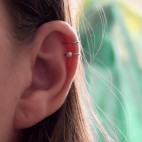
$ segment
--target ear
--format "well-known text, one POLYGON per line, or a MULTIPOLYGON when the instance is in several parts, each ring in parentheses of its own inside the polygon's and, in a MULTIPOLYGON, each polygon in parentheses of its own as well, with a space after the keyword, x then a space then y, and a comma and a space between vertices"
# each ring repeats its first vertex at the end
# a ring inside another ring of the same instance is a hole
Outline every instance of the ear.
POLYGON ((76 71, 78 63, 79 57, 77 56, 73 56, 69 58, 64 54, 70 51, 74 53, 80 53, 79 44, 63 44, 73 42, 78 40, 77 36, 74 30, 67 23, 58 21, 51 22, 45 24, 40 27, 36 33, 34 40, 32 41, 30 53, 29 55, 31 60, 30 59, 31 64, 32 80, 29 88, 25 89, 19 101, 15 115, 14 124, 16 129, 22 129, 30 127, 36 124, 41 121, 55 112, 61 107, 64 102, 66 98, 74 78, 76 71))

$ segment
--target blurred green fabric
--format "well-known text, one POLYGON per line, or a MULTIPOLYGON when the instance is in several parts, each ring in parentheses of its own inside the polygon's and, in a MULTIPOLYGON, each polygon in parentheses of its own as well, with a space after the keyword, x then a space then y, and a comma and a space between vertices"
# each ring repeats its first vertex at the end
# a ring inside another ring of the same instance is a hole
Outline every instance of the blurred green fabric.
MULTIPOLYGON (((89 91, 92 96, 95 105, 94 108, 99 114, 100 119, 110 135, 117 141, 122 142, 126 141, 131 142, 141 142, 142 140, 142 78, 142 64, 141 60, 142 56, 142 18, 140 13, 131 8, 127 4, 122 1, 110 1, 108 0, 101 3, 97 0, 85 0, 84 13, 83 12, 80 22, 80 34, 81 40, 85 53, 88 62, 91 67, 90 69, 86 67, 86 79, 87 77, 89 91), (118 138, 114 137, 118 136, 118 138)), ((100 137, 100 142, 104 141, 100 137)))

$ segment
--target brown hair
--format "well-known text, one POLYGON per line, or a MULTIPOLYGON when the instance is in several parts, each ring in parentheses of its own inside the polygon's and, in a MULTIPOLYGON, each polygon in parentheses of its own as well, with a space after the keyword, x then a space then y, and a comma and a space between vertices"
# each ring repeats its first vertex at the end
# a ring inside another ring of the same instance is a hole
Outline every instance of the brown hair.
MULTIPOLYGON (((62 107, 55 113, 41 122, 34 126, 30 128, 26 129, 22 131, 22 136, 21 141, 24 142, 79 142, 90 142, 92 141, 90 133, 87 124, 85 120, 83 109, 82 110, 83 105, 80 97, 78 92, 77 85, 78 80, 79 82, 79 77, 80 71, 78 70, 77 76, 76 81, 73 82, 66 100, 62 107)), ((17 40, 21 42, 25 41, 30 40, 34 37, 36 31, 42 24, 55 20, 60 20, 65 21, 71 24, 72 26, 72 23, 69 5, 69 0, 66 4, 64 0, 11 0, 7 0, 7 4, 6 5, 8 6, 9 12, 13 26, 12 28, 14 32, 14 36, 17 40)), ((80 61, 80 67, 82 66, 80 61)))

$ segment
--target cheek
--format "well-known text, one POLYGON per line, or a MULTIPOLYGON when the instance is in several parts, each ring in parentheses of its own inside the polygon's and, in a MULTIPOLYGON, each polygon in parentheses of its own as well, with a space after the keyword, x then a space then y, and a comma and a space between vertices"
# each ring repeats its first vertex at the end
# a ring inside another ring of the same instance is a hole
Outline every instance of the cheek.
POLYGON ((18 100, 18 98, 20 91, 20 84, 18 84, 18 77, 16 71, 16 69, 14 63, 14 59, 13 59, 11 51, 8 48, 0 46, 0 116, 3 116, 1 117, 0 118, 0 128, 2 128, 2 126, 11 123, 9 122, 14 116, 14 114, 18 100))
POLYGON ((0 138, 4 138, 5 139, 8 134, 8 131, 10 134, 13 127, 13 121, 17 104, 18 102, 21 90, 22 90, 20 78, 20 75, 18 75, 18 68, 16 64, 16 55, 13 54, 13 50, 14 46, 13 46, 11 37, 9 31, 7 27, 8 24, 5 18, 4 11, 2 10, 1 3, 0 6, 0 48, 0 138))

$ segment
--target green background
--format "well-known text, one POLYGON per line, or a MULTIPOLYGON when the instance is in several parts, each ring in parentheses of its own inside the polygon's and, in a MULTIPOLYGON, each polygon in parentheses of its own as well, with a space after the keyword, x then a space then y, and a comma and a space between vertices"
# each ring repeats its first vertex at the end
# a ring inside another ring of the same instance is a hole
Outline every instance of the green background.
MULTIPOLYGON (((81 40, 87 60, 89 64, 89 67, 85 65, 87 82, 90 93, 93 99, 95 112, 97 111, 100 119, 108 132, 116 141, 123 142, 142 142, 142 79, 142 17, 140 13, 126 2, 122 1, 112 1, 86 0, 84 6, 84 13, 82 13, 79 24, 79 31, 81 40)), ((103 138, 97 141, 103 141, 103 138)))

